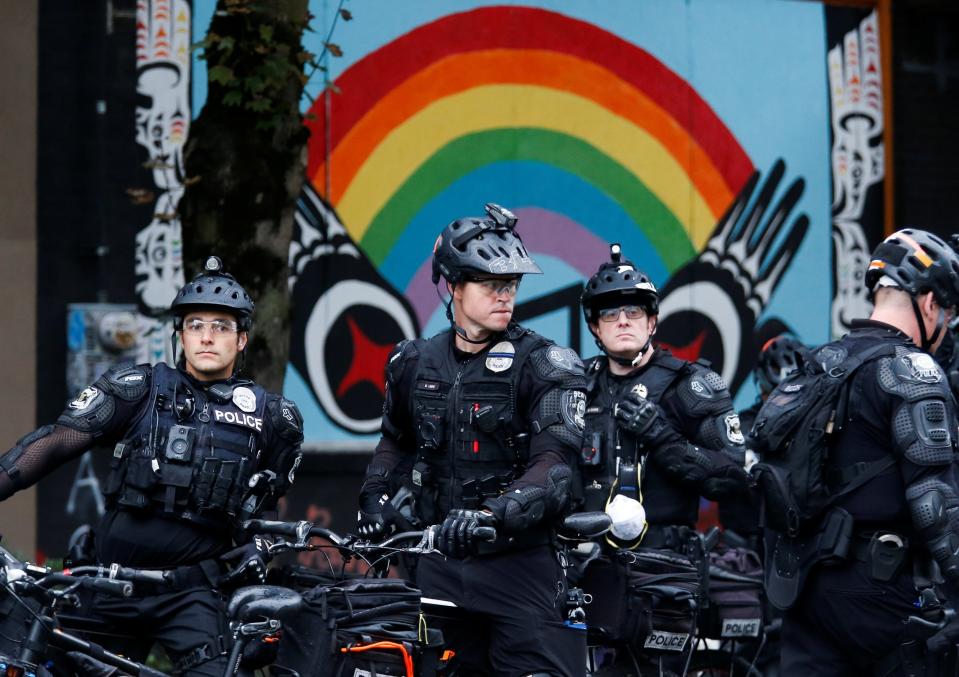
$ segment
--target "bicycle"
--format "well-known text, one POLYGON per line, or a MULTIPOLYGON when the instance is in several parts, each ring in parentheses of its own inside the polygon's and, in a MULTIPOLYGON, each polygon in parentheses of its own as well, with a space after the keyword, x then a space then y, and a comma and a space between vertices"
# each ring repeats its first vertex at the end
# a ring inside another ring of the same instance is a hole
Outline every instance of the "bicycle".
MULTIPOLYGON (((32 619, 25 637, 9 640, 0 653, 0 664, 4 677, 41 677, 49 672, 45 664, 52 659, 60 672, 71 669, 85 676, 116 674, 117 670, 140 677, 171 677, 165 673, 108 651, 100 645, 67 632, 59 621, 58 614, 65 609, 76 609, 80 603, 78 592, 84 590, 125 597, 132 596, 136 582, 156 584, 168 582, 169 571, 119 567, 84 566, 59 572, 21 562, 0 546, 0 583, 10 597, 32 619), (16 655, 2 655, 11 651, 16 644, 16 655), (36 601, 37 609, 27 603, 27 599, 36 601)), ((300 608, 302 601, 298 593, 278 586, 252 586, 238 589, 231 598, 227 611, 234 642, 224 677, 240 675, 240 660, 244 648, 255 639, 275 635, 282 626, 282 620, 300 608)))

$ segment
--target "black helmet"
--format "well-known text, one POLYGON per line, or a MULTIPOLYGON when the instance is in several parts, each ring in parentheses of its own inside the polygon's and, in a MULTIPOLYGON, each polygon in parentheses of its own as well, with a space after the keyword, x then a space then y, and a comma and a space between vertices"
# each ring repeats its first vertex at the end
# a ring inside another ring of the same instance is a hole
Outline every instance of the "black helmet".
POLYGON ((595 323, 595 313, 605 306, 619 303, 632 302, 644 308, 648 315, 658 315, 659 293, 650 278, 630 261, 622 258, 621 246, 614 242, 610 247, 610 261, 602 263, 596 273, 589 279, 581 296, 581 304, 587 324, 595 323))
POLYGON ((181 331, 184 316, 190 312, 200 308, 217 308, 235 314, 239 331, 247 331, 251 330, 254 304, 249 295, 233 276, 223 271, 222 260, 215 256, 209 256, 205 262, 204 271, 180 289, 171 305, 171 310, 174 315, 174 328, 181 331))
POLYGON ((947 308, 959 305, 959 256, 950 244, 933 234, 923 230, 908 228, 896 232, 885 239, 875 250, 866 273, 865 284, 872 295, 883 277, 887 277, 913 297, 931 291, 940 305, 947 308))
POLYGON ((763 395, 767 395, 786 378, 799 370, 809 351, 801 342, 787 335, 780 335, 771 339, 764 344, 759 355, 755 369, 755 375, 759 389, 763 395))
POLYGON ((485 207, 489 219, 469 217, 456 220, 446 227, 435 243, 432 267, 432 277, 434 284, 438 283, 441 276, 452 284, 460 282, 471 274, 488 275, 512 275, 539 274, 543 272, 529 255, 519 236, 514 230, 517 219, 509 210, 489 202, 485 207))

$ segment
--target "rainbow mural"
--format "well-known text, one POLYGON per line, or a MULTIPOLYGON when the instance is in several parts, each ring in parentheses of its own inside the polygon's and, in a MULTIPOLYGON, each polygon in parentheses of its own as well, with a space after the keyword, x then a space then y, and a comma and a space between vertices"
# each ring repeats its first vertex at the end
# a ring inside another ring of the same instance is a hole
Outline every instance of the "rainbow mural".
MULTIPOLYGON (((592 341, 575 308, 576 289, 607 255, 613 240, 666 291, 672 320, 661 338, 686 356, 708 355, 748 401, 754 393, 746 378, 756 335, 785 328, 812 342, 825 340, 828 329, 829 270, 828 111, 822 7, 779 0, 611 2, 594 9, 556 1, 501 5, 470 1, 393 4, 377 0, 350 7, 354 20, 337 24, 333 37, 346 56, 327 60, 333 87, 311 82, 309 162, 290 265, 297 317, 286 391, 304 410, 308 441, 373 440, 383 391, 376 374, 389 345, 410 334, 430 335, 446 326, 441 301, 429 276, 431 247, 440 228, 456 217, 480 213, 487 200, 506 205, 519 215, 518 230, 546 274, 525 280, 518 311, 528 326, 592 355, 592 341)), ((333 22, 335 8, 316 1, 316 39, 321 40, 333 22)), ((206 2, 197 2, 194 9, 200 23, 206 2)), ((204 96, 201 77, 194 98, 204 96)))

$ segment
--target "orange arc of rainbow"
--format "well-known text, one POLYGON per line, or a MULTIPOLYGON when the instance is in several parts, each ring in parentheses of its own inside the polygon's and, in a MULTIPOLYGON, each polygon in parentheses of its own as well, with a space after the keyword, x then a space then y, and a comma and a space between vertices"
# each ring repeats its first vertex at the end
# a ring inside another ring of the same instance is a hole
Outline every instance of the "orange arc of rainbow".
MULTIPOLYGON (((689 177, 707 205, 714 218, 718 217, 732 200, 733 191, 708 156, 676 120, 641 91, 607 69, 574 56, 546 50, 495 49, 457 54, 434 62, 383 96, 345 135, 330 157, 331 201, 337 204, 361 167, 390 133, 419 111, 441 98, 453 95, 473 87, 497 83, 529 84, 565 91, 593 101, 614 114, 645 130, 660 143, 689 177)), ((315 185, 322 185, 326 164, 321 162, 313 178, 315 185)))

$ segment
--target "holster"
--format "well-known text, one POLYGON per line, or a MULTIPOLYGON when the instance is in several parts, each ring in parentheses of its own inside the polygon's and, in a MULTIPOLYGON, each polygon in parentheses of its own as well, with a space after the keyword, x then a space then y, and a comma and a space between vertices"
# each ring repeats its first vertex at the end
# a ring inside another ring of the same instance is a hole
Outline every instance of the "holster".
POLYGON ((854 520, 846 510, 837 507, 830 510, 821 521, 818 529, 808 534, 791 537, 783 533, 769 532, 770 539, 767 543, 767 556, 765 566, 765 580, 768 599, 772 605, 781 610, 788 610, 797 602, 809 572, 817 565, 838 564, 848 559, 852 544, 854 520))

